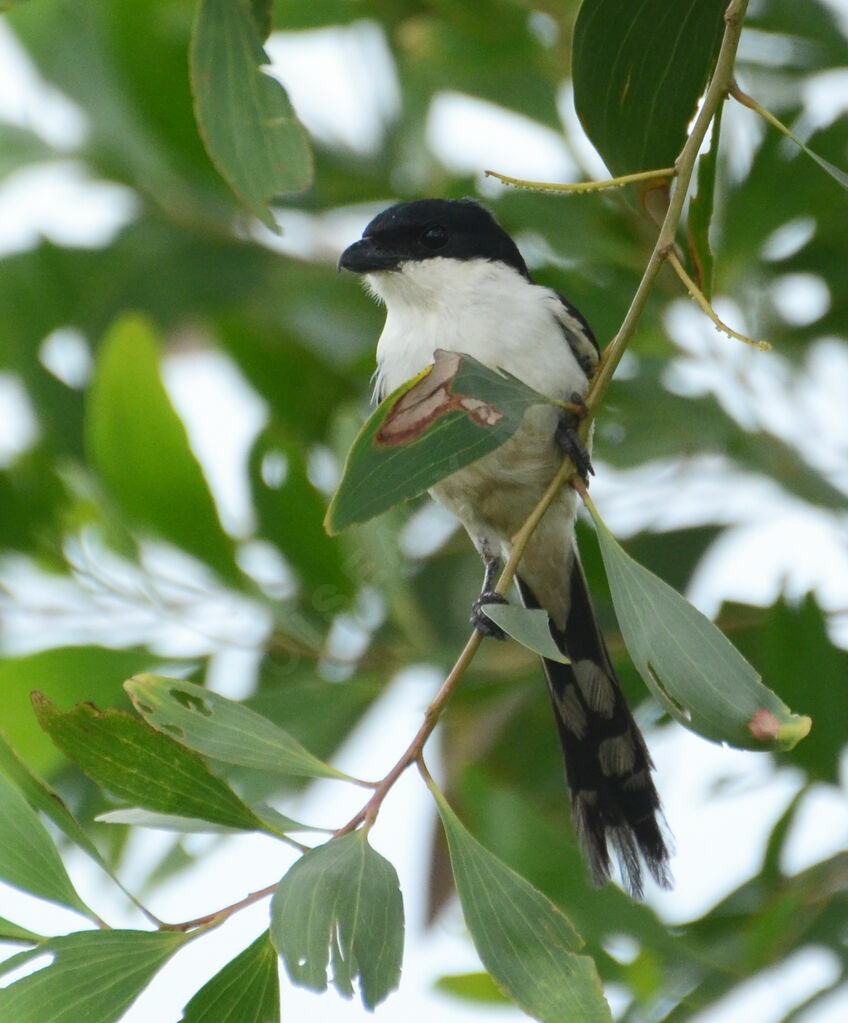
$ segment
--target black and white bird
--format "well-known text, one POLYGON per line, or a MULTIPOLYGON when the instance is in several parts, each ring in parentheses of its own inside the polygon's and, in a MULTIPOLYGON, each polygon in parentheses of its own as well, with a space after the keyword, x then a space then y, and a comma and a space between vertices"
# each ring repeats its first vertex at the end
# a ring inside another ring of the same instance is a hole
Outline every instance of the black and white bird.
MULTIPOLYGON (((583 316, 555 290, 535 284, 515 243, 484 207, 472 200, 426 199, 394 205, 377 216, 340 258, 339 267, 362 275, 369 291, 386 305, 386 322, 377 345, 376 398, 380 400, 433 363, 437 348, 469 355, 490 367, 507 371, 541 393, 565 401, 580 401, 599 359, 597 343, 583 316)), ((597 885, 607 882, 611 873, 610 848, 617 854, 625 886, 637 897, 642 891, 642 861, 659 884, 669 885, 668 854, 661 830, 662 817, 648 749, 623 695, 592 606, 575 543, 576 495, 566 486, 552 504, 533 535, 518 567, 517 584, 524 605, 546 610, 554 639, 571 663, 542 660, 564 759, 575 827, 597 885)), ((504 636, 485 614, 485 604, 504 599, 490 591, 502 561, 510 555, 511 540, 538 502, 567 451, 584 476, 590 468, 588 454, 577 438, 575 418, 545 404, 529 409, 517 433, 501 447, 436 484, 430 494, 461 521, 485 564, 483 591, 473 608, 472 623, 486 635, 504 636)))

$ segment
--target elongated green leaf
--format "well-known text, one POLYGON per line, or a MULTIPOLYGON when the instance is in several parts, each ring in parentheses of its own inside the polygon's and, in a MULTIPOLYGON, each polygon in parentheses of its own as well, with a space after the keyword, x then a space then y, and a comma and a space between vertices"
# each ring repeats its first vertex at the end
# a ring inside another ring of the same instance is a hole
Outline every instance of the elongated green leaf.
POLYGON ((503 1005, 509 1003, 490 975, 485 972, 475 972, 462 974, 446 975, 439 978, 435 985, 436 989, 462 1000, 475 1003, 485 1003, 503 1005))
POLYGON ((74 933, 46 941, 39 951, 54 953, 53 963, 0 990, 0 1021, 8 1023, 116 1023, 162 965, 177 951, 186 939, 186 935, 174 932, 146 932, 130 930, 111 930, 74 933))
POLYGON ((559 650, 550 633, 548 614, 542 610, 525 608, 517 605, 493 603, 485 605, 485 614, 511 637, 529 649, 549 659, 563 663, 568 663, 568 658, 559 650))
POLYGON ((744 95, 743 100, 744 104, 757 112, 782 133, 791 140, 808 156, 845 189, 848 189, 848 173, 833 164, 816 153, 807 146, 785 125, 772 114, 750 97, 744 95))
POLYGON ((57 793, 23 763, 8 743, 4 735, 0 731, 0 769, 16 786, 31 806, 45 813, 63 833, 101 867, 133 902, 140 904, 115 875, 91 839, 68 809, 57 793))
POLYGON ((301 191, 309 185, 312 175, 312 159, 304 129, 298 122, 282 84, 264 71, 269 62, 262 45, 259 30, 248 0, 200 0, 191 46, 191 79, 197 122, 207 150, 217 169, 253 213, 275 232, 278 228, 266 205, 279 193, 301 191))
MULTIPOLYGON (((107 812, 96 817, 97 822, 120 824, 184 833, 232 833, 235 829, 195 818, 190 818, 169 814, 157 813, 135 807, 128 807, 107 812)), ((256 813, 275 834, 315 830, 276 812, 271 807, 253 807, 256 813)))
POLYGON ((564 1023, 572 1020, 584 1023, 611 1023, 612 1019, 595 965, 590 957, 576 954, 585 943, 555 904, 480 844, 463 826, 437 788, 431 785, 447 838, 453 872, 465 919, 481 961, 497 984, 529 1015, 546 1023, 564 1023))
POLYGON ((363 831, 357 831, 319 846, 302 856, 283 878, 271 903, 271 936, 293 983, 319 991, 327 989, 327 966, 332 966, 332 979, 336 990, 347 998, 353 995, 352 979, 358 978, 363 1005, 372 1009, 399 984, 403 942, 403 905, 395 868, 371 848, 363 831))
POLYGON ((287 733, 272 722, 244 706, 197 685, 180 680, 144 674, 127 681, 125 687, 135 707, 150 725, 183 745, 211 758, 259 770, 304 777, 328 777, 351 780, 312 755, 287 733))
POLYGON ((56 846, 36 813, 15 787, 0 773, 0 879, 23 890, 91 916, 91 912, 77 894, 67 874, 56 846))
POLYGON ((330 533, 337 533, 355 523, 364 522, 392 506, 417 495, 445 477, 502 445, 517 431, 528 407, 552 402, 514 377, 492 370, 470 357, 437 350, 434 365, 385 399, 363 427, 348 454, 342 479, 328 510, 325 525, 330 533))
POLYGON ((252 806, 253 811, 262 819, 269 831, 279 835, 286 835, 292 832, 324 832, 329 833, 334 829, 320 828, 299 822, 281 813, 271 806, 265 803, 257 803, 252 806))
POLYGON ((668 712, 685 726, 707 738, 750 750, 791 749, 811 728, 810 718, 796 715, 762 683, 755 669, 741 656, 719 629, 672 588, 628 556, 606 528, 595 508, 590 504, 618 621, 630 656, 646 683, 668 712))
POLYGON ((575 25, 573 47, 574 104, 583 127, 611 171, 617 175, 672 166, 686 139, 687 129, 716 58, 722 37, 726 0, 642 0, 637 5, 628 0, 583 0, 575 25))
POLYGON ((265 830, 265 824, 220 778, 213 774, 199 756, 173 740, 126 713, 114 710, 101 711, 89 704, 81 704, 63 714, 39 693, 33 693, 33 704, 39 722, 60 749, 99 785, 131 803, 156 812, 206 820, 242 830, 265 830))
POLYGON ((203 986, 184 1008, 182 1023, 280 1023, 280 999, 277 954, 266 931, 203 986))
POLYGON ((236 834, 237 829, 203 820, 150 811, 137 807, 126 807, 102 813, 95 818, 98 823, 119 824, 188 834, 197 833, 236 834))
POLYGON ((156 335, 148 323, 137 317, 127 317, 116 323, 102 343, 88 401, 86 423, 86 448, 91 462, 129 520, 138 527, 149 530, 201 559, 227 578, 239 580, 232 541, 223 533, 207 483, 190 449, 185 428, 172 407, 159 375, 156 335))
POLYGON ((20 926, 4 918, 0 917, 0 941, 25 944, 38 944, 46 940, 45 937, 20 926))
POLYGON ((41 690, 55 702, 67 705, 86 699, 105 705, 116 705, 117 699, 126 704, 121 689, 121 682, 137 672, 155 670, 159 659, 140 649, 117 650, 85 645, 81 646, 62 646, 16 657, 5 657, 0 660, 0 691, 3 697, 2 728, 9 745, 14 749, 13 759, 18 757, 40 776, 52 776, 60 768, 61 756, 39 727, 31 712, 30 695, 33 690, 41 690))

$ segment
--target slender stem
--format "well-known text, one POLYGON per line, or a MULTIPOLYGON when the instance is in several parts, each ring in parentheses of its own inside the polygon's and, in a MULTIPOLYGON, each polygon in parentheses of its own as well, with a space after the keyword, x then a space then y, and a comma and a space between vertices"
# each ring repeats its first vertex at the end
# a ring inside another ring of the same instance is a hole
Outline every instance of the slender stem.
POLYGON ((185 932, 201 928, 208 929, 222 923, 234 913, 274 893, 278 886, 277 882, 261 890, 251 893, 244 898, 228 906, 207 915, 177 924, 163 924, 160 929, 164 930, 185 932))
POLYGON ((576 475, 576 467, 570 457, 565 457, 542 497, 521 528, 512 539, 512 550, 494 591, 505 595, 515 575, 519 562, 534 531, 563 485, 576 475))
POLYGON ((434 779, 432 777, 427 767, 422 753, 416 758, 416 765, 424 781, 431 790, 436 788, 434 779))
POLYGON ((762 351, 769 351, 773 348, 768 342, 760 340, 754 340, 737 332, 721 321, 706 298, 686 271, 675 252, 668 252, 667 259, 685 286, 690 295, 719 330, 730 336, 762 351))
POLYGON ((484 171, 485 176, 493 177, 503 183, 521 189, 547 193, 581 194, 613 188, 622 187, 629 184, 644 181, 661 180, 675 176, 677 172, 675 166, 633 173, 603 180, 567 183, 542 182, 517 178, 491 170, 484 171))
POLYGON ((781 122, 768 110, 762 106, 752 97, 746 93, 739 87, 738 83, 734 80, 731 84, 729 90, 729 94, 742 105, 754 111, 764 118, 769 123, 794 141, 801 145, 789 129, 781 122))
POLYGON ((401 774, 414 762, 419 758, 427 740, 435 728, 443 710, 452 693, 471 661, 482 640, 482 635, 474 630, 436 696, 425 711, 424 721, 409 746, 386 776, 377 786, 373 795, 366 805, 345 825, 336 832, 333 837, 337 838, 352 831, 361 824, 369 828, 374 822, 384 799, 401 774))

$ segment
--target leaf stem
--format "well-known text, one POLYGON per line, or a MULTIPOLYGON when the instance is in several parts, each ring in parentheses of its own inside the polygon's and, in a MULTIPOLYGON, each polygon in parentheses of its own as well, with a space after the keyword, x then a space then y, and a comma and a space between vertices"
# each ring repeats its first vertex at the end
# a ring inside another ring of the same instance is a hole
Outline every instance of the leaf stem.
POLYGON ((435 728, 443 710, 457 684, 471 661, 482 640, 482 635, 474 630, 436 696, 427 708, 421 726, 406 750, 388 773, 376 787, 374 794, 361 810, 333 835, 335 839, 355 830, 360 824, 370 828, 376 818, 382 803, 389 791, 403 772, 420 757, 427 740, 435 728))
POLYGON ((735 79, 731 83, 729 90, 729 95, 742 105, 755 112, 802 148, 806 148, 789 129, 778 118, 760 104, 752 97, 741 89, 735 79))
POLYGON ((232 904, 207 915, 177 924, 161 924, 160 929, 164 931, 172 931, 185 932, 198 929, 208 930, 221 924, 234 913, 264 898, 274 894, 279 882, 275 883, 255 892, 232 904))
POLYGON ((521 189, 547 193, 581 194, 613 188, 622 187, 629 184, 644 181, 660 180, 676 176, 677 171, 675 167, 670 167, 638 172, 598 181, 589 181, 570 183, 542 182, 517 178, 491 170, 484 170, 485 176, 495 178, 502 183, 521 189))
POLYGON ((772 351, 772 346, 766 341, 752 339, 735 331, 719 319, 713 308, 699 288, 686 271, 675 252, 671 251, 667 255, 667 259, 687 289, 690 295, 719 330, 730 336, 762 351, 772 351))
POLYGON ((848 173, 821 157, 807 146, 785 125, 769 111, 742 90, 734 80, 731 84, 729 94, 741 104, 757 113, 769 123, 794 142, 798 147, 844 188, 848 190, 848 173))

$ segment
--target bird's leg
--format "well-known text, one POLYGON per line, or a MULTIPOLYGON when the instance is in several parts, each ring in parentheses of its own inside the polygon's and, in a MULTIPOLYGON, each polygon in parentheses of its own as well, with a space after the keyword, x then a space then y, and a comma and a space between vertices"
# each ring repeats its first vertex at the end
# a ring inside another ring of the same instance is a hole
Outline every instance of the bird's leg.
POLYGON ((482 555, 485 567, 484 578, 480 595, 472 606, 470 621, 474 628, 484 636, 501 640, 508 639, 506 633, 485 614, 485 605, 495 603, 508 603, 505 597, 494 591, 493 586, 501 564, 500 558, 484 553, 482 555))
POLYGON ((555 438, 565 454, 572 459, 580 476, 587 482, 589 474, 594 475, 594 471, 589 454, 579 437, 578 430, 579 424, 586 410, 582 397, 576 392, 570 396, 570 402, 579 407, 582 411, 576 412, 563 411, 560 415, 555 434, 555 438))

